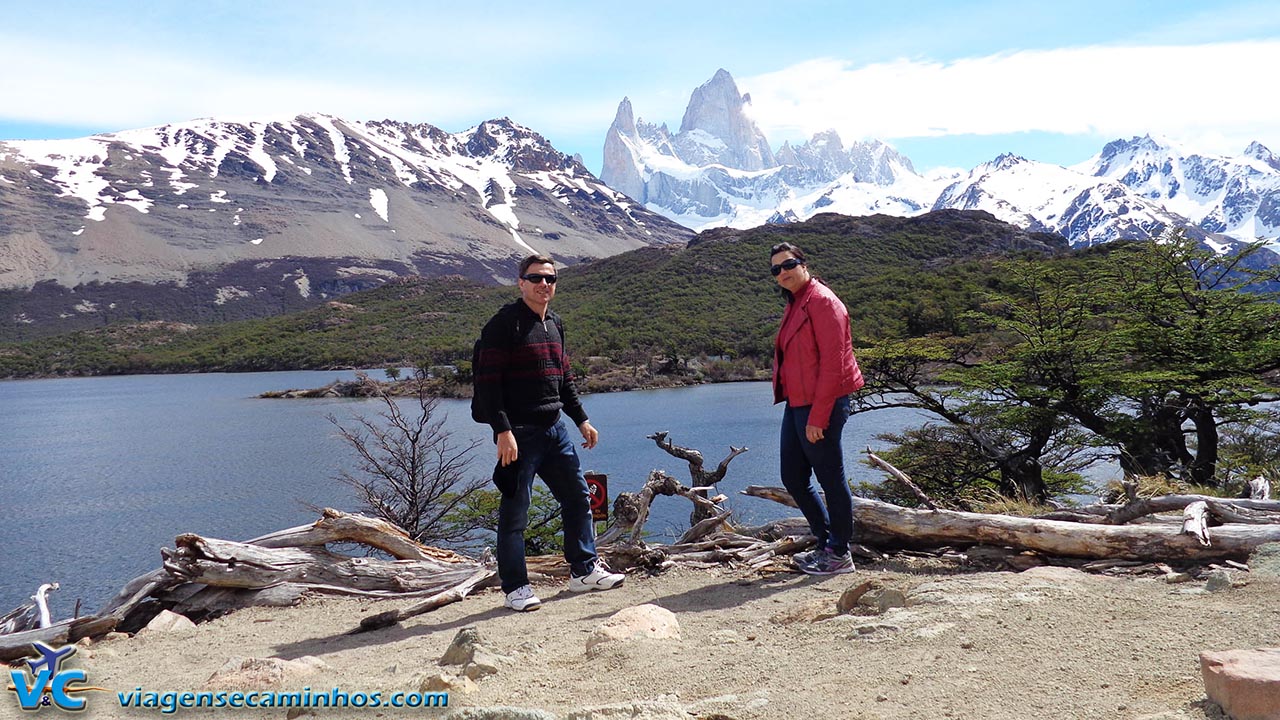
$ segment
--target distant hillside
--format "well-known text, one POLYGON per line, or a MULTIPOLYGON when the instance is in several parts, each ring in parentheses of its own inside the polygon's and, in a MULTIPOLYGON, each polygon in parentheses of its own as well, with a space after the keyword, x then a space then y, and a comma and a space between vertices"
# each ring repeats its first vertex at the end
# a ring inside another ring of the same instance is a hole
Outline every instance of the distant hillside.
POLYGON ((431 125, 387 121, 365 122, 312 114, 279 121, 230 122, 208 119, 66 140, 0 142, 0 341, 128 322, 156 320, 212 322, 261 317, 311 307, 349 292, 372 288, 397 277, 458 275, 493 284, 509 279, 511 263, 536 250, 569 265, 653 244, 683 243, 694 233, 644 208, 611 189, 537 133, 503 117, 452 135, 431 125))
MULTIPOLYGON (((856 218, 824 213, 802 223, 745 230, 719 229, 702 233, 685 247, 648 247, 565 269, 553 307, 565 317, 571 353, 579 359, 594 355, 617 356, 632 351, 672 352, 684 358, 701 354, 766 357, 784 304, 767 269, 769 246, 786 239, 808 251, 813 272, 831 285, 849 305, 857 343, 940 331, 961 332, 958 316, 971 306, 979 289, 992 280, 986 260, 1018 252, 1049 254, 1066 250, 1066 241, 1058 236, 1026 232, 984 213, 946 210, 910 218, 876 216, 856 218)), ((465 361, 482 324, 499 305, 518 296, 513 288, 485 286, 470 279, 452 277, 427 280, 400 280, 304 311, 274 318, 200 327, 161 322, 123 326, 0 346, 0 376, 192 371, 238 371, 465 361)))

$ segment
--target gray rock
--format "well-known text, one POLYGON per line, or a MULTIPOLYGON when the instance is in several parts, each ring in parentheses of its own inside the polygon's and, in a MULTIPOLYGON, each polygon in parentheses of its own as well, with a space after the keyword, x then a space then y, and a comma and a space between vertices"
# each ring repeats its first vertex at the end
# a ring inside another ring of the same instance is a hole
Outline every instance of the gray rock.
POLYGON ((1280 542, 1273 542, 1260 545, 1252 552, 1248 560, 1251 575, 1271 577, 1280 577, 1280 542))
POLYGON ((859 605, 875 609, 878 613, 882 613, 891 608, 907 606, 907 598, 902 591, 892 588, 882 588, 867 592, 858 601, 859 605))
POLYGON ((476 649, 482 644, 478 630, 475 626, 465 626, 458 631, 443 656, 439 659, 438 664, 443 666, 454 665, 464 665, 472 661, 476 649))
POLYGON ((1216 570, 1207 574, 1205 589, 1211 592, 1219 592, 1229 590, 1233 587, 1230 573, 1224 570, 1216 570))

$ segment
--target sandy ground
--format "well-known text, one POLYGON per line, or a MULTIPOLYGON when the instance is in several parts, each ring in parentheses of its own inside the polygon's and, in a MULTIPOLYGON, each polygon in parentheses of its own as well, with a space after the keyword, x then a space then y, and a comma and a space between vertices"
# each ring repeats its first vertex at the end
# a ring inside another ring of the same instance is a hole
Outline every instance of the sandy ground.
MULTIPOLYGON (((970 570, 935 560, 901 558, 863 566, 853 575, 813 578, 789 572, 757 573, 741 569, 673 570, 656 577, 630 576, 619 589, 582 595, 569 593, 558 583, 539 586, 543 609, 521 614, 502 609, 498 590, 483 590, 463 601, 387 629, 356 635, 345 635, 367 615, 411 603, 318 597, 296 607, 247 609, 186 631, 109 639, 81 650, 71 663, 87 670, 89 683, 114 690, 197 691, 230 657, 320 658, 328 667, 306 677, 287 677, 280 690, 341 688, 346 692, 417 690, 422 674, 440 672, 437 662, 459 629, 475 625, 487 649, 512 658, 470 694, 452 692, 449 707, 505 705, 544 709, 562 716, 576 709, 610 703, 666 699, 707 720, 854 718, 1074 718, 1219 719, 1220 711, 1205 699, 1198 661, 1200 650, 1280 646, 1280 580, 1236 572, 1233 587, 1208 593, 1203 582, 1169 584, 1160 579, 1107 577, 1059 567, 1042 567, 1019 573, 970 570), (611 643, 588 654, 585 644, 593 629, 620 609, 648 602, 675 612, 682 639, 611 643), (835 604, 843 591, 870 578, 906 594, 908 607, 836 615, 835 604)), ((90 694, 86 718, 138 718, 160 712, 120 708, 113 694, 90 694)), ((363 711, 319 709, 319 717, 443 717, 447 711, 435 709, 363 711)), ((177 713, 186 717, 287 717, 283 709, 248 711, 191 709, 177 713)), ((26 717, 9 698, 0 698, 0 717, 26 717)))

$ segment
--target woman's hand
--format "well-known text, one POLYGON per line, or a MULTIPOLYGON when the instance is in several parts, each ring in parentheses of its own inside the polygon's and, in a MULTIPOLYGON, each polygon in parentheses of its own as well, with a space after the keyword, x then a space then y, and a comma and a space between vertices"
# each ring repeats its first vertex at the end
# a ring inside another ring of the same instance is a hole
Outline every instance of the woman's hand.
POLYGON ((825 429, 810 425, 806 425, 805 431, 807 440, 811 443, 817 444, 816 443, 824 439, 825 433, 825 429))

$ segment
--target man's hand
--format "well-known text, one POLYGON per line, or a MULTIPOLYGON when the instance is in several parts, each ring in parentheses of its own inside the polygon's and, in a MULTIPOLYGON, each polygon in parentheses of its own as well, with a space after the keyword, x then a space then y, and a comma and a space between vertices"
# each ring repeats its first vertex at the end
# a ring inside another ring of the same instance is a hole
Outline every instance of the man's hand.
POLYGON ((824 439, 825 433, 825 429, 810 425, 806 425, 805 431, 807 440, 811 443, 816 443, 824 439))
POLYGON ((497 446, 498 460, 500 465, 504 467, 516 461, 518 457, 518 445, 515 437, 513 431, 505 431, 500 433, 497 438, 497 446))
POLYGON ((598 433, 594 427, 587 421, 585 421, 578 426, 585 441, 582 446, 587 449, 591 449, 596 446, 598 439, 598 433))

